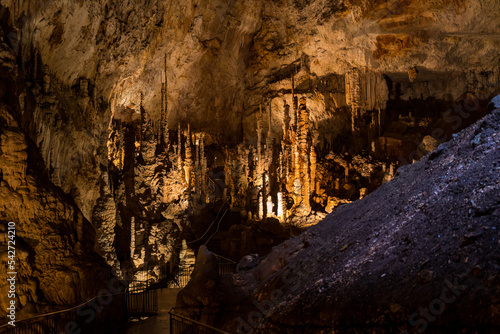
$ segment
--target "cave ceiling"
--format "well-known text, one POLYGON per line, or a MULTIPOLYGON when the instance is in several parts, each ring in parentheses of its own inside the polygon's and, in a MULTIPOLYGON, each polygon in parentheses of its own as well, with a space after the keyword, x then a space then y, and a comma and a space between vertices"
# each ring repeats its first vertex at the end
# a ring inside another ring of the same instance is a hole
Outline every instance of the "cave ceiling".
MULTIPOLYGON (((214 132, 223 124, 228 139, 235 139, 243 129, 243 136, 254 138, 255 114, 259 105, 274 97, 283 96, 289 90, 292 71, 300 71, 297 84, 302 92, 321 105, 328 98, 311 85, 333 75, 343 75, 353 68, 366 68, 381 73, 405 74, 412 68, 422 68, 426 72, 417 79, 428 82, 439 80, 445 83, 467 72, 491 71, 499 68, 499 42, 498 2, 493 0, 455 1, 298 1, 270 1, 256 0, 234 1, 124 1, 4 1, 3 5, 8 6, 20 39, 23 61, 28 62, 35 52, 55 80, 69 89, 84 79, 89 81, 93 98, 105 105, 105 110, 98 110, 108 118, 130 120, 139 117, 140 93, 144 94, 144 107, 153 117, 160 118, 161 84, 164 80, 164 65, 166 59, 168 82, 168 121, 174 127, 179 123, 214 132)), ((465 78, 460 78, 461 84, 448 89, 448 98, 456 99, 467 90, 465 78)), ((440 97, 441 92, 433 91, 427 95, 440 97)), ((323 111, 317 106, 318 118, 323 111)))

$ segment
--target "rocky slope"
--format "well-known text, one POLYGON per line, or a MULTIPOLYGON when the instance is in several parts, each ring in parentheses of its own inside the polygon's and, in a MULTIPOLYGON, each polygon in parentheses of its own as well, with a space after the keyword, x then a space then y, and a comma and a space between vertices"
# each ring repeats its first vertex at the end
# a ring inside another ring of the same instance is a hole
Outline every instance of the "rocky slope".
POLYGON ((500 328, 500 172, 500 108, 491 113, 415 164, 398 170, 397 177, 363 199, 338 208, 320 223, 301 235, 278 246, 253 269, 222 279, 219 285, 221 323, 227 331, 247 333, 317 333, 326 331, 391 333, 410 332, 497 332, 500 328))

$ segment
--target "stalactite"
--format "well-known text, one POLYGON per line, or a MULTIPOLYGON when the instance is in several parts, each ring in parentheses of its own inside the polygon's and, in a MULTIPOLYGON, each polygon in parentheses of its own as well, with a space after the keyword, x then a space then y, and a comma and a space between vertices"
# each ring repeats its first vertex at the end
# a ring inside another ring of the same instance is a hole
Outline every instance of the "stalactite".
POLYGON ((351 122, 351 126, 352 132, 355 137, 359 130, 359 123, 361 96, 360 78, 358 69, 352 69, 346 76, 346 99, 348 104, 351 105, 352 111, 351 122))
POLYGON ((164 82, 162 83, 161 96, 161 112, 160 123, 159 125, 160 129, 159 138, 162 138, 165 149, 167 152, 169 149, 169 139, 168 120, 167 115, 168 117, 168 100, 167 96, 168 92, 168 84, 167 61, 167 57, 165 54, 164 63, 164 82))
POLYGON ((290 107, 287 103, 285 99, 283 102, 284 104, 284 106, 283 111, 284 109, 283 115, 284 113, 283 120, 283 124, 282 128, 283 134, 283 138, 285 141, 287 140, 289 136, 290 124, 291 120, 290 115, 290 107))

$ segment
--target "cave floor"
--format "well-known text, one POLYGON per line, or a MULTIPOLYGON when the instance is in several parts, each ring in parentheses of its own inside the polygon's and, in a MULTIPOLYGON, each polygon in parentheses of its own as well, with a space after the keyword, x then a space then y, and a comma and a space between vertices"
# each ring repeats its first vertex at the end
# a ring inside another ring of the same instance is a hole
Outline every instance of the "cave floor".
POLYGON ((168 312, 171 308, 175 306, 177 295, 181 288, 168 288, 158 290, 158 314, 145 320, 134 322, 130 322, 126 328, 116 333, 117 334, 129 334, 152 333, 170 333, 170 320, 168 312))

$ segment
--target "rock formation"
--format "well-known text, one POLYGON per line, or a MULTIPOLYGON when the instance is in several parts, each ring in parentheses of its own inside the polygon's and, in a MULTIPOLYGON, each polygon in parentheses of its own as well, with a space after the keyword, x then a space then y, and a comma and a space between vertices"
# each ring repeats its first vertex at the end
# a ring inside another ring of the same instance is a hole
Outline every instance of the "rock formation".
MULTIPOLYGON (((0 109, 0 210, 2 254, 1 265, 7 269, 7 222, 14 222, 16 227, 15 251, 16 271, 16 291, 17 319, 21 319, 70 305, 75 305, 96 295, 111 279, 111 271, 102 258, 93 252, 96 233, 76 205, 67 199, 67 195, 52 185, 45 174, 40 174, 40 158, 33 142, 25 136, 18 123, 4 104, 0 109)), ((0 293, 5 297, 1 299, 0 306, 1 325, 7 321, 6 315, 9 287, 7 270, 1 270, 0 293)))
POLYGON ((500 110, 499 108, 415 164, 401 168, 395 178, 361 200, 338 208, 321 222, 300 235, 276 247, 253 268, 241 271, 218 287, 222 294, 214 304, 223 316, 218 321, 227 332, 304 333, 315 333, 335 331, 384 333, 391 332, 497 332, 500 327, 499 301, 500 291, 499 263, 500 181, 498 162, 500 158, 500 110))

